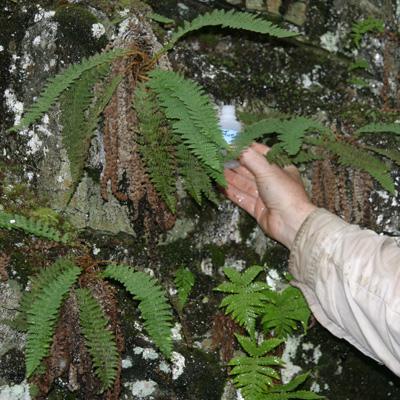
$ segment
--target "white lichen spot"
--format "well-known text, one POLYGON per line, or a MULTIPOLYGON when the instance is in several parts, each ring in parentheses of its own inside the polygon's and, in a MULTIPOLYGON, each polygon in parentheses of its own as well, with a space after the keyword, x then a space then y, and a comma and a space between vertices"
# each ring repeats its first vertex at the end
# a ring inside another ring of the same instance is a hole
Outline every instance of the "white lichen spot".
POLYGON ((159 365, 160 372, 161 371, 165 373, 168 374, 171 372, 171 369, 168 364, 164 361, 162 361, 159 365))
POLYGON ((104 25, 100 23, 94 23, 91 28, 93 37, 97 39, 98 39, 105 34, 106 31, 104 25))
POLYGON ((101 249, 97 248, 95 244, 94 244, 92 252, 94 256, 95 254, 95 256, 98 255, 100 253, 101 249))
POLYGON ((179 378, 182 374, 184 372, 185 364, 185 357, 181 354, 177 352, 173 351, 171 356, 172 368, 172 379, 175 380, 179 378))
POLYGON ((170 295, 171 296, 175 296, 178 292, 176 288, 172 287, 171 286, 168 290, 168 291, 170 295))
POLYGON ((241 390, 237 390, 236 395, 237 393, 237 400, 245 400, 240 391, 241 390))
POLYGON ((154 271, 152 269, 148 268, 144 268, 144 269, 143 271, 150 276, 152 277, 156 276, 154 274, 154 271))
POLYGON ((313 82, 309 74, 302 74, 301 79, 301 81, 303 88, 308 89, 313 85, 313 82))
POLYGON ((213 275, 213 266, 211 258, 206 258, 201 261, 201 269, 202 273, 206 275, 211 276, 213 275))
POLYGON ((122 359, 121 364, 122 368, 124 369, 131 368, 133 365, 132 359, 129 357, 125 358, 127 359, 122 359))
POLYGON ((0 47, 0 52, 4 51, 4 48, 1 44, 0 47))
POLYGON ((321 389, 319 383, 315 382, 313 382, 310 388, 311 391, 315 393, 320 393, 321 389))
POLYGON ((271 289, 275 291, 277 291, 281 289, 282 283, 280 276, 277 270, 273 269, 269 269, 266 278, 266 282, 271 289))
POLYGON ((28 172, 27 171, 26 176, 29 181, 32 181, 34 177, 34 173, 32 172, 28 172))
POLYGON ((14 114, 14 125, 18 125, 21 120, 22 115, 24 110, 24 107, 23 103, 17 100, 15 92, 11 88, 5 90, 4 95, 5 100, 8 110, 14 114))
POLYGON ((142 354, 142 358, 146 360, 154 360, 159 358, 159 356, 157 352, 152 348, 144 348, 142 354))
POLYGON ((33 46, 39 46, 41 42, 41 36, 39 35, 37 36, 36 36, 32 42, 33 46))
POLYGON ((151 380, 137 380, 139 381, 125 383, 124 386, 131 390, 132 395, 141 398, 145 398, 151 396, 155 391, 157 387, 157 383, 155 381, 151 380))
POLYGON ((18 385, 8 386, 0 386, 0 400, 29 400, 31 399, 29 391, 29 385, 25 382, 22 383, 18 385))
POLYGON ((34 16, 34 22, 36 23, 40 21, 45 20, 52 18, 55 14, 55 11, 46 11, 39 6, 38 9, 39 12, 34 16))
POLYGON ((181 332, 182 326, 181 324, 177 322, 171 330, 171 336, 173 341, 178 341, 182 340, 182 336, 181 332))
POLYGON ((328 32, 321 36, 320 39, 321 47, 329 51, 330 52, 337 52, 338 50, 339 34, 338 30, 337 32, 328 32))
POLYGON ((17 222, 13 219, 12 219, 8 222, 11 224, 15 224, 17 222))
POLYGON ((295 375, 301 372, 301 368, 293 363, 292 361, 295 357, 301 340, 301 336, 289 336, 285 343, 285 348, 281 358, 285 362, 285 367, 281 369, 282 382, 285 384, 289 382, 295 375))
POLYGON ((313 356, 313 360, 314 364, 318 364, 319 361, 322 355, 321 349, 319 344, 314 349, 313 356))
POLYGON ((117 13, 122 17, 124 17, 128 16, 128 15, 130 11, 128 8, 126 8, 122 10, 117 13))
MULTIPOLYGON (((234 269, 239 272, 243 271, 245 269, 246 265, 246 261, 244 260, 240 260, 232 258, 226 258, 224 265, 224 267, 229 267, 234 269)), ((221 268, 221 275, 223 275, 222 270, 221 268)))

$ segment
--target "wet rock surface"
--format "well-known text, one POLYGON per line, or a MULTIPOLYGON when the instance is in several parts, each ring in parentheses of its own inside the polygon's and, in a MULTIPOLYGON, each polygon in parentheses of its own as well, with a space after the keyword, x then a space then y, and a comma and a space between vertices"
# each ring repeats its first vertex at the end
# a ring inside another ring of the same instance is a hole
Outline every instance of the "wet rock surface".
MULTIPOLYGON (((228 31, 207 30, 189 37, 177 46, 169 57, 173 67, 202 84, 218 104, 232 103, 245 115, 269 115, 298 114, 312 116, 348 132, 376 118, 392 121, 399 109, 398 86, 399 51, 390 35, 378 34, 365 35, 359 48, 352 43, 351 30, 354 23, 368 16, 383 19, 389 31, 396 33, 397 17, 400 13, 395 2, 365 1, 185 0, 152 1, 147 2, 158 13, 179 21, 216 8, 248 10, 260 12, 275 22, 301 33, 300 37, 283 41, 228 31), (362 56, 368 61, 368 70, 356 72, 364 85, 353 84, 354 72, 349 71, 350 64, 362 56)), ((208 204, 200 208, 186 198, 182 199, 177 221, 173 229, 149 240, 147 234, 132 222, 129 207, 115 199, 104 202, 100 195, 101 133, 92 142, 91 154, 86 173, 66 214, 73 225, 82 230, 81 238, 86 240, 94 257, 137 266, 141 270, 150 271, 160 280, 174 302, 174 273, 181 266, 187 266, 196 277, 192 294, 182 313, 175 310, 174 351, 171 363, 164 359, 144 332, 136 306, 122 289, 118 291, 119 315, 125 339, 125 348, 122 358, 121 399, 188 400, 237 400, 237 392, 225 384, 227 371, 212 343, 213 324, 221 298, 213 289, 223 279, 222 266, 233 266, 239 270, 253 264, 267 265, 280 277, 287 269, 287 250, 266 238, 251 219, 225 200, 217 209, 208 204)), ((11 136, 6 133, 40 91, 46 79, 68 64, 99 51, 119 31, 112 27, 109 13, 118 8, 114 2, 90 1, 47 1, 37 2, 5 0, 0 11, 0 84, 0 148, 2 185, 1 204, 14 210, 44 204, 59 211, 63 208, 66 189, 70 178, 67 157, 62 145, 57 109, 30 130, 11 136), (4 183, 15 189, 4 190, 4 183)), ((291 338, 287 345, 285 374, 290 377, 293 371, 311 370, 310 387, 331 399, 384 399, 400 397, 400 379, 315 324, 305 336, 291 338)), ((18 302, 30 274, 49 264, 57 255, 66 253, 63 248, 47 248, 33 239, 9 234, 0 236, 0 250, 11 253, 11 260, 6 268, 11 280, 0 285, 0 399, 29 399, 23 364, 24 337, 10 321, 17 315, 18 302)), ((376 185, 368 199, 371 218, 363 225, 398 237, 400 214, 398 196, 391 196, 376 185)), ((47 398, 52 399, 82 398, 68 391, 69 380, 61 376, 47 398)), ((147 7, 133 1, 123 3, 122 10, 130 4, 143 10, 147 7)), ((160 26, 152 24, 162 41, 166 33, 160 26)), ((398 171, 392 171, 399 187, 398 171)), ((383 139, 378 145, 386 146, 383 139)))

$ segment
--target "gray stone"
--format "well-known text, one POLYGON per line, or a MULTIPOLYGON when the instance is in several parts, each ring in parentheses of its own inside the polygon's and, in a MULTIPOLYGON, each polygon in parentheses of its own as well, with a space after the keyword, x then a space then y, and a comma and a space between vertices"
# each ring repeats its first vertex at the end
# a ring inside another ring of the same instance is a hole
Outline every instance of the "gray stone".
POLYGON ((265 11, 265 4, 264 0, 246 0, 246 8, 250 10, 254 10, 265 11))
POLYGON ((297 2, 291 3, 284 17, 287 21, 291 22, 296 25, 301 26, 305 24, 306 18, 307 5, 303 2, 299 1, 297 2))

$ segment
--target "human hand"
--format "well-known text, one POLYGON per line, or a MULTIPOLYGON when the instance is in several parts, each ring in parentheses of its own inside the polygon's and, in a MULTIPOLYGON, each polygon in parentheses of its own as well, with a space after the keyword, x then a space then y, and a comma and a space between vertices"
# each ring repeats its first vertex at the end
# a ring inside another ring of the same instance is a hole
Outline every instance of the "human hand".
POLYGON ((271 237, 280 242, 290 249, 297 233, 305 218, 317 207, 312 204, 307 195, 297 168, 291 165, 283 168, 268 162, 265 156, 270 149, 264 145, 255 143, 241 154, 239 167, 232 169, 225 169, 225 175, 228 185, 225 191, 228 198, 238 205, 254 217, 263 230, 271 237))

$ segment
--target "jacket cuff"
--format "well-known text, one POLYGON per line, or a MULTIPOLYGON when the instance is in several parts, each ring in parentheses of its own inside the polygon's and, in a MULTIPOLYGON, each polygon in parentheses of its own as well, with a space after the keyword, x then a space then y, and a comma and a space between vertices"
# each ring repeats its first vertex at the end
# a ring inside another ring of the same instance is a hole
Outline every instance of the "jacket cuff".
POLYGON ((335 215, 326 210, 321 208, 316 208, 305 220, 297 233, 291 249, 289 261, 289 271, 298 282, 305 284, 310 288, 314 288, 314 280, 317 275, 316 270, 321 263, 322 259, 327 254, 325 250, 328 245, 331 246, 335 242, 336 238, 349 224, 344 221, 335 215))

